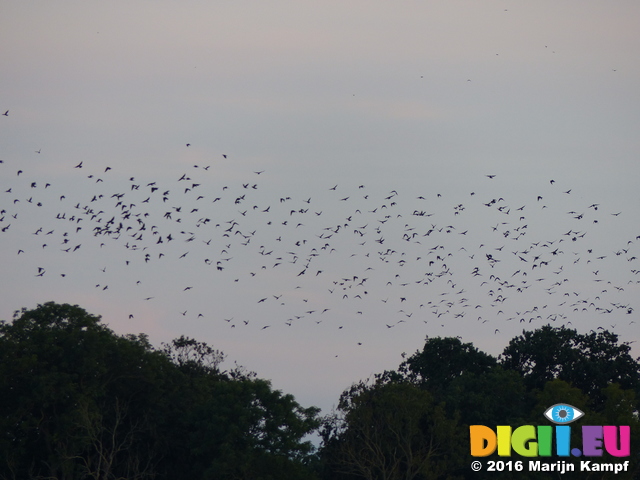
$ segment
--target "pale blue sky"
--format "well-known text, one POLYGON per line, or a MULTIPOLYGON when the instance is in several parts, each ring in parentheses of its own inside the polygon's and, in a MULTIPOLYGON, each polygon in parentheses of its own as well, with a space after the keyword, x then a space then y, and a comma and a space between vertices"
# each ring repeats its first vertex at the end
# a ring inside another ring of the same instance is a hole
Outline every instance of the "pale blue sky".
POLYGON ((3 2, 0 8, 0 114, 0 170, 0 218, 3 269, 0 318, 9 319, 14 310, 51 300, 77 304, 102 317, 117 333, 147 332, 155 344, 185 334, 207 342, 291 394, 304 405, 318 404, 326 414, 349 383, 399 365, 401 352, 414 353, 429 335, 457 335, 496 356, 516 333, 551 322, 580 329, 611 328, 629 342, 639 339, 634 303, 638 293, 639 178, 640 68, 640 5, 636 2, 557 1, 291 2, 142 2, 3 2), (112 216, 125 224, 120 235, 92 237, 92 228, 104 226, 112 216))

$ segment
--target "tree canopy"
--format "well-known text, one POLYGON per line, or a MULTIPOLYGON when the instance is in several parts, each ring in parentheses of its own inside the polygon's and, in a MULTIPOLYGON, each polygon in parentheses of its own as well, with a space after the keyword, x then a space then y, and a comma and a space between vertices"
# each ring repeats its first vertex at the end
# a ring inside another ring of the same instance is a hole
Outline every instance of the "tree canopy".
POLYGON ((603 389, 613 382, 623 388, 635 391, 640 400, 640 374, 638 370, 638 362, 631 357, 629 344, 624 343, 620 344, 616 334, 603 330, 599 332, 592 331, 587 334, 580 334, 574 329, 569 329, 563 326, 555 328, 548 325, 534 331, 524 331, 522 335, 511 340, 502 355, 502 365, 521 374, 529 388, 543 388, 546 382, 555 379, 564 380, 579 388, 592 399, 599 409, 605 400, 603 389))
POLYGON ((305 462, 313 447, 304 437, 318 426, 318 409, 301 407, 292 396, 272 389, 270 383, 237 369, 229 372, 220 370, 223 354, 201 342, 182 337, 156 351, 144 335, 116 335, 95 317, 77 306, 46 303, 33 310, 18 311, 13 322, 0 323, 0 479, 143 479, 147 478, 188 479, 230 478, 241 479, 310 478, 305 462))
MULTIPOLYGON (((544 411, 556 403, 568 403, 584 411, 590 425, 630 425, 632 432, 631 471, 617 474, 614 478, 637 478, 640 458, 640 424, 638 420, 637 385, 640 364, 630 356, 628 345, 618 343, 617 336, 609 332, 581 335, 575 330, 547 326, 513 339, 500 357, 496 358, 457 338, 427 338, 424 347, 405 359, 396 370, 383 372, 368 382, 358 382, 344 392, 335 413, 325 421, 323 453, 329 473, 324 478, 355 479, 393 479, 397 478, 454 480, 459 479, 512 478, 513 472, 474 472, 469 467, 472 458, 469 454, 469 425, 485 425, 494 429, 499 425, 545 425, 544 411), (409 456, 401 446, 412 442, 413 446, 409 456)), ((523 471, 516 478, 529 479, 547 479, 549 474, 523 471)), ((565 473, 564 478, 583 479, 585 473, 565 473)))
MULTIPOLYGON (((17 311, 12 322, 0 321, 0 480, 76 480, 209 479, 444 480, 510 478, 511 472, 470 471, 469 425, 545 425, 544 412, 552 404, 567 403, 583 410, 588 425, 630 425, 632 452, 629 470, 615 475, 616 479, 640 478, 639 359, 631 358, 629 344, 620 343, 617 336, 607 331, 584 333, 562 327, 546 326, 514 338, 497 358, 455 338, 427 338, 422 349, 404 358, 396 370, 381 372, 370 379, 357 381, 341 395, 336 410, 320 418, 318 408, 300 406, 293 396, 273 389, 270 382, 240 368, 223 370, 225 354, 201 341, 182 336, 155 349, 144 334, 118 335, 81 307, 50 302, 31 310, 17 311), (323 440, 317 451, 306 436, 317 431, 323 440)), ((549 478, 546 473, 518 472, 518 479, 549 478)), ((584 478, 581 472, 567 473, 565 479, 584 478)))

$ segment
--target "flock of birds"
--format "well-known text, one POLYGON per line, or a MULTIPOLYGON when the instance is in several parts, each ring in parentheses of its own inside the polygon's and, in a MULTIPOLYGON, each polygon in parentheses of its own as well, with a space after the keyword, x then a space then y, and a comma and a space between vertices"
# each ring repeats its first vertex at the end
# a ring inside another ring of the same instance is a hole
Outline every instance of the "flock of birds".
MULTIPOLYGON (((231 328, 292 327, 301 323, 325 324, 342 331, 359 319, 383 330, 411 323, 425 324, 426 333, 453 323, 461 333, 477 324, 497 335, 510 322, 524 328, 535 328, 548 323, 578 327, 582 315, 597 319, 598 328, 616 329, 618 325, 634 324, 634 307, 629 300, 640 284, 640 263, 636 250, 640 238, 625 221, 624 213, 586 200, 550 178, 539 186, 540 193, 529 198, 520 193, 500 194, 496 175, 489 174, 478 180, 478 191, 468 191, 458 198, 446 191, 409 192, 398 187, 385 190, 347 182, 285 193, 264 170, 249 171, 243 180, 222 184, 215 177, 216 165, 192 165, 171 181, 130 176, 109 167, 92 167, 90 160, 67 166, 76 187, 57 187, 55 178, 46 179, 5 158, 0 165, 2 182, 0 202, 0 239, 5 259, 15 256, 33 277, 34 290, 46 278, 56 278, 58 284, 78 275, 95 293, 130 292, 142 303, 171 297, 175 317, 210 320, 231 328), (195 309, 192 295, 199 294, 211 307, 195 309), (107 283, 105 273, 119 271, 115 282, 107 283), (164 275, 161 288, 151 277, 164 275), (82 255, 81 263, 73 268, 74 257, 82 255), (144 290, 153 284, 157 291, 144 290)), ((227 155, 220 155, 217 162, 233 162, 227 155)), ((135 311, 127 314, 134 321, 135 311)))

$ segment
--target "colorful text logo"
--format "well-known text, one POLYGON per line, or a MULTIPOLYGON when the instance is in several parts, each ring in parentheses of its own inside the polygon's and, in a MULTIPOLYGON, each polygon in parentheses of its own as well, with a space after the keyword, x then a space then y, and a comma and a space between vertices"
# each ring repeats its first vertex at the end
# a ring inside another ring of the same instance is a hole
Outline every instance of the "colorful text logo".
POLYGON ((502 457, 510 457, 512 452, 525 457, 549 457, 554 454, 560 457, 579 456, 601 457, 605 452, 614 457, 625 457, 630 456, 630 426, 581 426, 581 448, 571 448, 572 426, 565 425, 583 417, 584 413, 575 407, 567 404, 556 404, 546 410, 543 415, 549 420, 557 424, 555 427, 547 425, 536 426, 526 425, 514 429, 510 426, 497 426, 495 430, 483 425, 470 425, 470 445, 471 455, 475 457, 485 457, 496 453, 502 457))

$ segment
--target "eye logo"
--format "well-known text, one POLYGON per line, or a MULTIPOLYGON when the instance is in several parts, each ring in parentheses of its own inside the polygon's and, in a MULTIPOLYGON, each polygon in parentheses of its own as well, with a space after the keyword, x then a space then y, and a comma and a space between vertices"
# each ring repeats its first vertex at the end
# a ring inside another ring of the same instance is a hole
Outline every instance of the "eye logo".
POLYGON ((583 416, 584 412, 568 404, 557 404, 550 407, 544 412, 544 416, 553 423, 560 424, 567 424, 572 422, 583 416))

